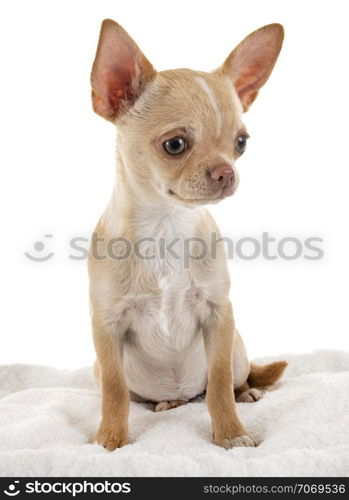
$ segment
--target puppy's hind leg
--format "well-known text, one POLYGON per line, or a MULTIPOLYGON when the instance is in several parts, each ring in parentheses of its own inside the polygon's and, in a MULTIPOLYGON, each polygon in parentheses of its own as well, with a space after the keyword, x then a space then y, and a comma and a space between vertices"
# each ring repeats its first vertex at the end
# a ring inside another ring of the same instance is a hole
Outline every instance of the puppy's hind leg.
POLYGON ((261 390, 256 388, 251 388, 248 383, 249 382, 247 382, 237 389, 234 390, 236 403, 237 402, 241 402, 248 403, 257 401, 263 397, 264 393, 265 392, 261 390))
POLYGON ((235 400, 238 402, 255 402, 262 398, 265 392, 265 388, 275 383, 282 375, 287 365, 285 361, 274 362, 267 365, 261 366, 249 362, 246 350, 241 337, 237 331, 233 351, 234 385, 235 400))
POLYGON ((253 402, 261 399, 264 393, 260 390, 251 387, 248 382, 248 378, 250 371, 250 362, 248 358, 246 349, 242 339, 238 331, 236 329, 233 350, 233 359, 234 381, 234 390, 236 402, 253 402))

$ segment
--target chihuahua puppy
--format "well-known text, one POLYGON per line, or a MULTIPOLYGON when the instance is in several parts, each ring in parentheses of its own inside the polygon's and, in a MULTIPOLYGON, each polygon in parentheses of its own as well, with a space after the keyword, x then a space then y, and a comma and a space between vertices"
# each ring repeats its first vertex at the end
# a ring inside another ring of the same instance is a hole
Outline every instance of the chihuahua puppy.
POLYGON ((112 20, 104 20, 91 76, 93 110, 117 126, 117 175, 112 197, 96 228, 89 257, 90 293, 93 336, 97 357, 95 373, 99 378, 102 396, 101 406, 102 418, 95 441, 109 450, 124 446, 128 438, 129 400, 154 402, 156 411, 174 408, 205 393, 211 419, 214 443, 225 448, 257 445, 237 415, 236 401, 255 401, 263 395, 259 389, 274 383, 281 375, 286 365, 283 361, 260 367, 250 363, 242 340, 236 328, 229 293, 230 286, 225 249, 215 222, 204 205, 221 201, 234 193, 239 183, 235 163, 245 150, 248 135, 241 116, 247 110, 270 75, 282 46, 283 27, 273 23, 252 33, 232 51, 222 66, 210 73, 183 69, 157 72, 123 28, 112 20), (203 247, 209 248, 213 233, 216 237, 214 256, 203 253, 203 247))

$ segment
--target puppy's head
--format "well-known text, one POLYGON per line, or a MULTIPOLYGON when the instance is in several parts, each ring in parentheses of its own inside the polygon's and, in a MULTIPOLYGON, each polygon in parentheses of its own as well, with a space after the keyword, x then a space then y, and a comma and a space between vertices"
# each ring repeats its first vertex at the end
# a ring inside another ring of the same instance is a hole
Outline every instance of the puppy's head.
POLYGON ((119 150, 123 166, 124 181, 134 188, 140 196, 152 200, 160 198, 169 202, 190 206, 216 202, 234 193, 238 184, 235 162, 245 151, 248 135, 242 121, 242 113, 247 110, 270 75, 281 48, 283 39, 283 27, 278 24, 268 25, 252 33, 238 45, 218 69, 210 73, 182 69, 157 72, 122 27, 110 20, 105 20, 102 25, 99 42, 91 76, 93 109, 100 115, 118 126, 119 150))

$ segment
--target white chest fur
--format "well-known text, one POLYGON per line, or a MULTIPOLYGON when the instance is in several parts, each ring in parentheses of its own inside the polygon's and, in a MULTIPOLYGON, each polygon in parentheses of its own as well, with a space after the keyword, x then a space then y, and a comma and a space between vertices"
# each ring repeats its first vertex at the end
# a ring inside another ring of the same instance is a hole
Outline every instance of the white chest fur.
POLYGON ((195 211, 177 211, 160 219, 153 213, 136 226, 140 228, 138 237, 143 240, 140 255, 147 255, 141 265, 142 272, 151 277, 157 285, 155 292, 134 297, 134 307, 131 315, 130 328, 126 337, 124 352, 125 374, 130 389, 145 399, 157 401, 171 399, 190 399, 204 390, 206 379, 206 363, 202 335, 199 322, 199 313, 205 301, 203 289, 195 282, 187 266, 186 241, 195 235, 195 225, 197 218, 195 211), (175 239, 177 244, 172 245, 175 239))

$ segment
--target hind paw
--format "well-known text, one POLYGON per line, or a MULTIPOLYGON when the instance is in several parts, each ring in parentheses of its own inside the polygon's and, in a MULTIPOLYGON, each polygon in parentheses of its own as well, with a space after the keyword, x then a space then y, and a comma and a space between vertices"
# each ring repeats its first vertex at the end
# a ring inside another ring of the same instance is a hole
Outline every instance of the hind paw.
POLYGON ((156 412, 164 411, 172 409, 180 406, 186 404, 186 401, 178 400, 174 400, 172 401, 163 401, 156 404, 154 410, 156 412))
POLYGON ((241 393, 236 399, 237 402, 240 402, 249 403, 257 401, 263 397, 264 393, 265 392, 255 388, 249 388, 249 389, 241 393))

